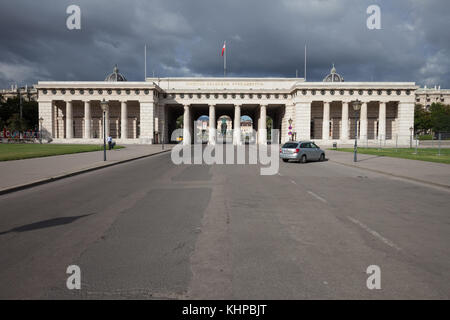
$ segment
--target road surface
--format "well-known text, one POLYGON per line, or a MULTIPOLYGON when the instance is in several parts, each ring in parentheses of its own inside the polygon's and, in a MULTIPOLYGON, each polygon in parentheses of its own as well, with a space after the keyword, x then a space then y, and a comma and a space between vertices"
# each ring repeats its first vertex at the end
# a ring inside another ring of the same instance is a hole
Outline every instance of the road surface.
POLYGON ((174 165, 168 153, 58 181, 0 197, 0 298, 79 299, 374 299, 448 299, 450 295, 450 204, 448 191, 330 162, 300 164, 280 162, 279 175, 261 176, 258 165, 174 165), (68 290, 66 285, 68 265, 78 265, 81 270, 81 290, 68 290), (368 276, 366 269, 372 265, 379 266, 381 271, 381 290, 368 290, 366 283, 368 276))

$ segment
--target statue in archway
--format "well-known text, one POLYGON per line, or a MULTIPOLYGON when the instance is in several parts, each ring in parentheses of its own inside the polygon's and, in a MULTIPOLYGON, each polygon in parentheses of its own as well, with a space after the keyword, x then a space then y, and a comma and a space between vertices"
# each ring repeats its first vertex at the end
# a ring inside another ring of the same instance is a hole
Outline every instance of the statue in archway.
POLYGON ((225 136, 227 131, 227 126, 226 119, 224 118, 222 118, 221 128, 221 132, 222 136, 225 136))

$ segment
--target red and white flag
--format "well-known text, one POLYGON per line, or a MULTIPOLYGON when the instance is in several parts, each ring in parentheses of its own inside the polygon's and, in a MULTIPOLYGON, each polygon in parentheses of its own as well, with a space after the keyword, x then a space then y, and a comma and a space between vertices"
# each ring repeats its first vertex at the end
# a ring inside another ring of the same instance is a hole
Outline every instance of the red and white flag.
POLYGON ((224 42, 221 54, 221 56, 225 56, 224 55, 226 48, 226 42, 224 42))

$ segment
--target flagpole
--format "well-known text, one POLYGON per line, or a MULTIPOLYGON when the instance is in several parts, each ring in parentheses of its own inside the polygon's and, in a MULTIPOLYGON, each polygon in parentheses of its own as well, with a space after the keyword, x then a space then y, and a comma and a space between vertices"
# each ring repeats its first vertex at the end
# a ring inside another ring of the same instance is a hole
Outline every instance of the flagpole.
POLYGON ((226 57, 227 53, 226 42, 225 40, 224 45, 225 49, 224 54, 224 77, 226 77, 226 57))
POLYGON ((305 49, 304 60, 305 58, 304 65, 304 81, 306 81, 306 67, 307 67, 306 63, 307 59, 306 61, 307 57, 306 59, 307 55, 307 47, 305 42, 305 49))
POLYGON ((147 65, 147 52, 146 47, 147 47, 145 43, 144 50, 144 70, 145 68, 144 73, 144 81, 146 81, 146 77, 147 65))

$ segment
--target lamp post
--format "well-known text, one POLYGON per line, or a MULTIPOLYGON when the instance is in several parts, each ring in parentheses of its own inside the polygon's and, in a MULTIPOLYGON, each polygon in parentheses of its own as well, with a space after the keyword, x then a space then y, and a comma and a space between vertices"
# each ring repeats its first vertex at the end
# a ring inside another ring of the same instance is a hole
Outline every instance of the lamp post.
POLYGON ((289 129, 290 141, 293 141, 293 137, 292 133, 291 129, 292 131, 292 123, 293 121, 290 117, 288 121, 289 125, 289 129))
POLYGON ((362 102, 357 99, 357 100, 352 103, 353 108, 356 114, 355 131, 355 135, 354 152, 354 162, 357 162, 357 147, 358 129, 359 111, 361 108, 362 102))
POLYGON ((103 99, 100 104, 103 112, 103 127, 104 145, 104 161, 106 161, 106 112, 108 111, 109 107, 108 102, 103 99))
POLYGON ((41 116, 39 119, 39 139, 41 145, 42 143, 42 127, 44 119, 41 116))
POLYGON ((412 148, 413 133, 414 128, 412 126, 409 128, 410 132, 410 148, 412 148))

